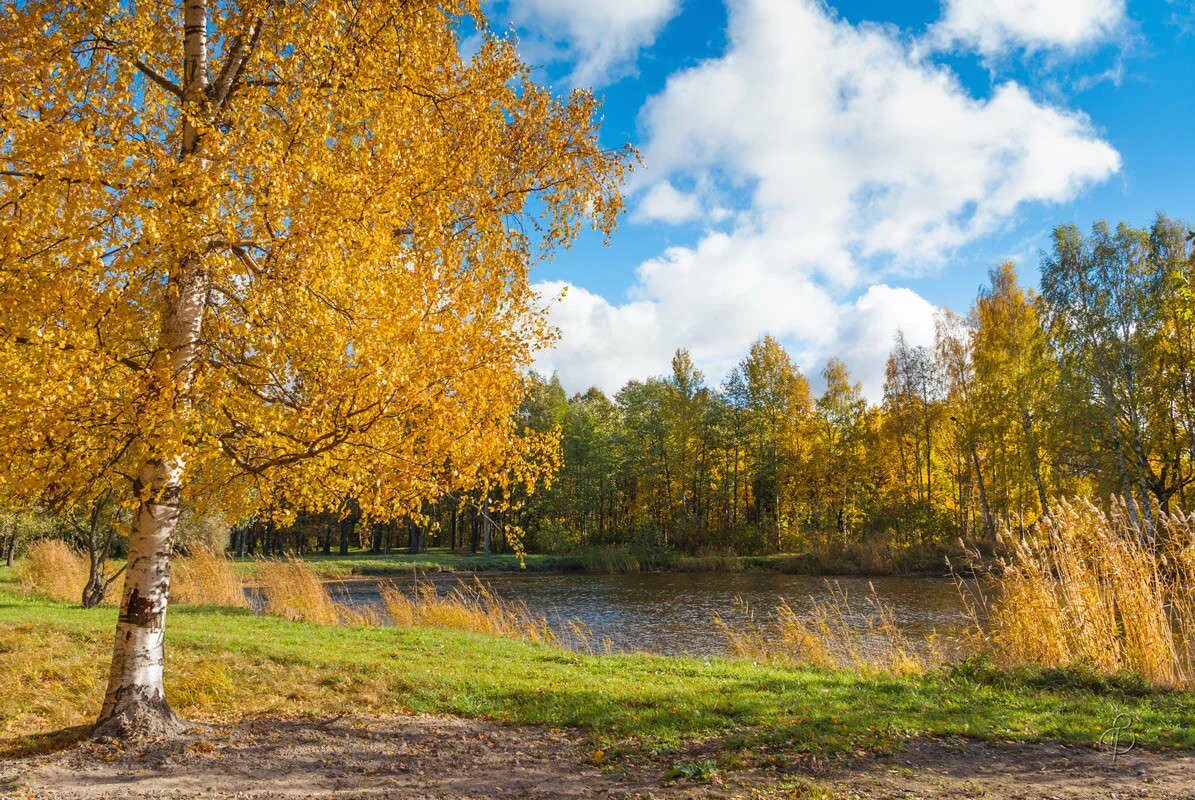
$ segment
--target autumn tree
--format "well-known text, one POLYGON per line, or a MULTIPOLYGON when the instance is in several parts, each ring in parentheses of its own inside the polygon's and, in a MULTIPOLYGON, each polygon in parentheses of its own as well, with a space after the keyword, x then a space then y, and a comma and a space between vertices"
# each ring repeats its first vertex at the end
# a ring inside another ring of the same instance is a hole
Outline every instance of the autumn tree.
POLYGON ((1117 493, 1125 497, 1130 515, 1152 528, 1152 505, 1165 506, 1192 481, 1192 464, 1182 396, 1186 326, 1183 294, 1186 246, 1177 244, 1164 219, 1152 231, 1097 223, 1086 238, 1073 226, 1062 226, 1054 231, 1054 247, 1042 264, 1042 296, 1051 346, 1057 354, 1060 370, 1060 424, 1066 428, 1066 458, 1099 479, 1101 493, 1117 493))
POLYGON ((821 505, 829 514, 824 516, 819 515, 819 521, 827 535, 832 529, 842 543, 850 528, 859 522, 862 512, 860 502, 868 479, 866 450, 870 445, 867 421, 867 404, 860 384, 852 381, 846 364, 838 359, 831 359, 821 373, 827 387, 816 403, 815 435, 810 463, 821 505))
POLYGON ((999 469, 1004 498, 1001 509, 1006 514, 1013 509, 1031 508, 1037 513, 1044 513, 1049 503, 1045 449, 1045 438, 1052 414, 1057 378, 1057 367, 1038 313, 1035 297, 1020 286, 1014 265, 1006 263, 991 272, 989 287, 980 292, 973 313, 975 328, 972 356, 975 374, 975 397, 985 438, 989 445, 994 469, 999 469), (1033 498, 1026 499, 1026 486, 1033 498))
POLYGON ((757 524, 771 528, 773 548, 783 550, 785 532, 792 532, 797 516, 797 495, 810 444, 808 430, 813 403, 808 383, 780 342, 771 336, 766 336, 753 344, 747 357, 738 367, 744 388, 749 424, 754 440, 756 463, 753 492, 756 505, 755 514, 757 524))
POLYGON ((271 0, 186 0, 178 5, 31 1, 0 6, 0 375, 1 487, 6 498, 39 501, 48 494, 65 507, 86 507, 119 475, 132 528, 111 672, 97 733, 117 735, 168 733, 180 727, 163 693, 164 639, 172 539, 182 502, 243 518, 262 508, 281 521, 298 511, 332 509, 351 497, 367 517, 398 518, 447 493, 488 489, 526 440, 513 424, 532 351, 545 342, 546 328, 527 278, 530 263, 570 240, 586 218, 608 232, 621 205, 617 187, 625 159, 597 144, 594 99, 580 91, 562 102, 532 82, 509 42, 489 34, 476 0, 324 0, 308 8, 271 0), (463 59, 458 38, 462 15, 482 32, 475 56, 463 59))

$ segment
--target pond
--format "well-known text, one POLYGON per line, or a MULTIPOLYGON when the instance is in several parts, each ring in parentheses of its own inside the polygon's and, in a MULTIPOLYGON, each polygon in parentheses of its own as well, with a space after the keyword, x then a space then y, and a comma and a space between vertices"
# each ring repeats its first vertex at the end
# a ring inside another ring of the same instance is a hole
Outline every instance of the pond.
MULTIPOLYGON (((584 649, 706 655, 725 653, 727 640, 715 621, 716 616, 736 624, 767 624, 781 598, 799 615, 809 615, 814 603, 845 595, 848 625, 859 632, 865 648, 872 637, 868 632, 874 613, 873 597, 890 610, 895 624, 915 649, 928 649, 931 639, 938 642, 967 625, 966 607, 954 583, 948 579, 916 577, 862 578, 828 578, 762 572, 719 574, 647 573, 620 575, 586 574, 487 574, 481 579, 504 599, 524 601, 532 612, 547 619, 557 631, 567 631, 570 621, 579 621, 594 634, 584 649)), ((355 580, 331 584, 332 595, 342 602, 381 607, 377 580, 355 580)), ((433 581, 442 592, 458 584, 458 576, 438 575, 419 579, 433 581)), ((411 580, 394 582, 410 590, 411 580)))

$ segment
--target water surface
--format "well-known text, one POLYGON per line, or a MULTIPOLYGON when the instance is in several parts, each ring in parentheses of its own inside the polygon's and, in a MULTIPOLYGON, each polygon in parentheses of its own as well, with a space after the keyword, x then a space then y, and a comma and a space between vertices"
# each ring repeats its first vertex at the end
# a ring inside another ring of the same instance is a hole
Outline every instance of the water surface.
MULTIPOLYGON (((578 620, 593 633, 593 648, 670 654, 716 654, 725 652, 726 639, 714 621, 717 615, 735 624, 767 624, 781 598, 799 615, 808 615, 814 600, 827 600, 834 591, 847 595, 848 623, 861 632, 863 641, 883 638, 866 635, 874 615, 872 595, 889 608, 899 629, 919 649, 928 649, 930 637, 946 638, 966 625, 965 607, 952 581, 936 578, 827 578, 762 572, 721 574, 645 573, 624 575, 578 574, 487 574, 481 579, 502 597, 524 601, 531 611, 546 618, 559 631, 567 630, 569 621, 578 620)), ((376 580, 353 580, 331 586, 338 600, 382 608, 376 580)), ((441 591, 448 591, 460 578, 450 575, 437 575, 419 580, 434 582, 441 591)), ((396 580, 396 584, 410 588, 411 581, 396 580)))

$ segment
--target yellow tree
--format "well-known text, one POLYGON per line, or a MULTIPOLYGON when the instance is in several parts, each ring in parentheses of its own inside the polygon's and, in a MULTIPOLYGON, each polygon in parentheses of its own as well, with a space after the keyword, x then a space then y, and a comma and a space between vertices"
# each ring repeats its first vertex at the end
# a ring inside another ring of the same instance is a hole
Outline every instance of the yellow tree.
POLYGON ((346 497, 356 498, 364 513, 383 518, 416 512, 424 498, 491 488, 494 473, 528 475, 511 466, 520 447, 535 447, 512 425, 531 354, 549 335, 528 282, 529 264, 569 241, 587 219, 608 233, 621 206, 618 184, 626 159, 597 143, 594 100, 580 91, 562 102, 534 84, 509 43, 488 33, 477 0, 324 0, 308 7, 272 0, 60 3, 32 0, 0 5, 0 358, 0 442, 6 454, 0 476, 5 495, 78 506, 122 476, 132 525, 110 680, 97 731, 111 736, 169 733, 180 726, 166 703, 162 682, 170 550, 181 503, 219 505, 236 514, 334 508, 346 497), (485 34, 474 57, 462 58, 457 31, 471 23, 485 34))
POLYGON ((747 357, 738 367, 746 394, 746 406, 756 443, 757 460, 755 474, 756 521, 763 527, 771 516, 774 537, 773 546, 778 552, 785 547, 785 534, 790 532, 797 515, 799 483, 808 461, 810 446, 808 431, 813 403, 808 383, 780 342, 771 336, 766 336, 753 344, 747 357))
POLYGON ((1025 496, 1031 494, 1035 496, 1039 513, 1048 507, 1046 466, 1043 457, 1043 428, 1049 416, 1049 406, 1057 378, 1045 331, 1038 314, 1034 297, 1020 286, 1014 265, 1006 263, 991 272, 991 285, 979 295, 973 313, 975 329, 972 352, 976 403, 995 458, 1004 462, 1002 472, 995 477, 1003 484, 997 487, 1007 500, 1003 510, 1008 513, 1014 504, 1019 508, 1030 505, 1025 496))

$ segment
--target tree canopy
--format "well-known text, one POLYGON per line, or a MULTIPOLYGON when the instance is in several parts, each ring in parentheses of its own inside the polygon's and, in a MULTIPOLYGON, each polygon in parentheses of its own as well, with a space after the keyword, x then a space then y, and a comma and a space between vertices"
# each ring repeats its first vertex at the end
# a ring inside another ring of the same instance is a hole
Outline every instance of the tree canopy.
POLYGON ((79 506, 116 487, 132 515, 130 554, 110 695, 103 717, 117 717, 115 689, 137 684, 160 702, 160 641, 168 592, 170 539, 181 502, 244 514, 265 507, 280 515, 337 506, 348 495, 367 513, 384 518, 417 510, 425 498, 529 472, 515 462, 522 448, 537 448, 513 423, 531 356, 551 335, 528 282, 530 264, 570 241, 586 220, 608 233, 621 206, 618 184, 627 159, 598 144, 595 100, 581 91, 562 101, 534 83, 509 42, 489 33, 477 1, 330 0, 309 6, 273 0, 61 3, 33 0, 0 6, 0 320, 0 485, 7 498, 79 506), (461 54, 461 26, 478 28, 481 44, 470 58, 461 54), (150 652, 134 674, 121 649, 150 652))

